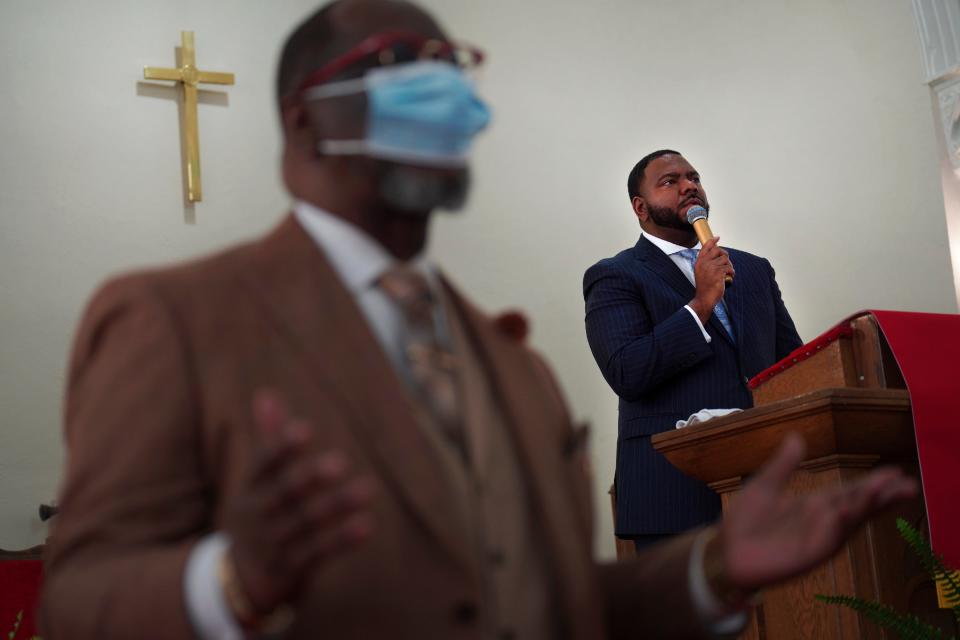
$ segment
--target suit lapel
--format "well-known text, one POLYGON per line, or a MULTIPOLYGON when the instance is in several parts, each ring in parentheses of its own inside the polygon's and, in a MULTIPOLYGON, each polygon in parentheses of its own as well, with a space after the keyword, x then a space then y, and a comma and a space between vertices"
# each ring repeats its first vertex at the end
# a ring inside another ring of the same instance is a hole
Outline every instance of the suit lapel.
POLYGON ((352 432, 364 441, 374 463, 391 482, 385 482, 385 490, 396 492, 431 533, 468 571, 473 570, 474 562, 454 522, 455 504, 442 465, 417 420, 414 408, 401 382, 353 298, 315 244, 292 216, 288 216, 280 226, 256 247, 255 267, 247 274, 246 282, 279 331, 288 338, 294 352, 303 356, 319 388, 337 401, 347 415, 352 432))
MULTIPOLYGON (((671 258, 642 235, 635 246, 635 255, 645 266, 656 274, 669 285, 686 300, 691 300, 696 294, 695 288, 671 258)), ((736 348, 736 345, 715 314, 711 314, 707 324, 713 328, 713 333, 720 336, 736 348)), ((728 313, 732 318, 740 315, 731 309, 728 302, 728 313)), ((734 324, 734 329, 739 336, 739 327, 736 320, 732 320, 734 324)), ((729 294, 732 288, 727 290, 726 298, 729 294)))
POLYGON ((642 235, 635 246, 635 255, 645 266, 656 274, 669 285, 686 300, 692 299, 696 292, 695 288, 675 263, 661 250, 642 235))
MULTIPOLYGON (((564 606, 560 610, 580 609, 596 592, 591 580, 593 575, 589 552, 584 553, 583 548, 589 547, 590 534, 576 516, 576 510, 567 502, 571 494, 563 489, 564 484, 576 481, 569 472, 561 455, 562 444, 558 441, 562 436, 560 421, 568 419, 563 408, 553 401, 553 394, 546 392, 533 355, 515 341, 502 335, 488 318, 476 309, 444 278, 443 282, 486 371, 496 397, 500 402, 529 491, 531 505, 537 517, 533 519, 547 551, 548 566, 553 566, 559 596, 564 606)), ((588 615, 582 614, 567 622, 584 623, 588 615)))

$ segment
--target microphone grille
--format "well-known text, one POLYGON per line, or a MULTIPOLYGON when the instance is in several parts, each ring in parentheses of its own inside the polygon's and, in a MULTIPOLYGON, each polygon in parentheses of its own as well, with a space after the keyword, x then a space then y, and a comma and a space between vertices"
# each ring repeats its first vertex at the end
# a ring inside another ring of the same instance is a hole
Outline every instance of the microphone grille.
POLYGON ((708 218, 708 214, 705 208, 699 205, 696 205, 689 208, 686 213, 686 218, 689 224, 693 224, 696 220, 708 218))

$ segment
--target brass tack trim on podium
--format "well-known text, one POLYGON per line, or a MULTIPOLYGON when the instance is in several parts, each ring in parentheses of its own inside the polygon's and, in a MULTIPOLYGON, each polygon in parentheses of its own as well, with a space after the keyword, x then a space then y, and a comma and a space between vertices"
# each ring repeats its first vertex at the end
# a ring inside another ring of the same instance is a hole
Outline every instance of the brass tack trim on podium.
POLYGON ((144 79, 172 81, 180 84, 182 88, 183 103, 182 116, 182 128, 186 151, 185 156, 188 200, 193 203, 202 200, 197 104, 198 100, 197 88, 199 83, 226 85, 233 85, 235 81, 233 73, 205 71, 197 69, 194 39, 194 33, 190 31, 181 31, 181 66, 176 68, 144 67, 144 79))

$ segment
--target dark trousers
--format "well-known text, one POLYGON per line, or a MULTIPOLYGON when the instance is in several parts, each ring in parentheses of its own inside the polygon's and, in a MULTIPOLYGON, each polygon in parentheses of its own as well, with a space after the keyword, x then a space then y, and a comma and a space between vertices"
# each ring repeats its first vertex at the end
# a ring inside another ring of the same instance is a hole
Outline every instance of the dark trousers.
POLYGON ((632 537, 636 551, 639 552, 650 546, 659 543, 673 536, 670 534, 648 534, 646 535, 640 535, 632 537))

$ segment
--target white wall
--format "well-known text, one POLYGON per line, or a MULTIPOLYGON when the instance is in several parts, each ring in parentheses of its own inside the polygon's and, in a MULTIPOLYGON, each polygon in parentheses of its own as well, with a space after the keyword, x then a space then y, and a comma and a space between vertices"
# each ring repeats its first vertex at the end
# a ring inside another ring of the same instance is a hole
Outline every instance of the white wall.
MULTIPOLYGON (((429 0, 428 5, 455 35, 484 47, 490 57, 480 85, 495 110, 495 125, 478 145, 473 199, 465 215, 438 220, 431 252, 487 308, 524 307, 532 318, 534 342, 553 362, 577 414, 593 423, 600 554, 610 556, 613 548, 605 493, 612 477, 617 402, 597 372, 583 336, 580 279, 586 266, 635 242, 638 230, 626 199, 625 178, 632 164, 649 150, 667 146, 682 150, 701 172, 711 201, 713 228, 731 245, 770 257, 803 338, 810 338, 847 313, 865 307, 956 312, 936 142, 909 5, 898 0, 680 1, 670 3, 429 0)), ((270 226, 286 207, 276 168, 278 141, 272 102, 273 66, 285 32, 313 6, 309 2, 259 3, 90 1, 86 2, 7 0, 0 8, 0 293, 0 530, 0 547, 19 548, 41 541, 46 532, 35 516, 37 504, 54 497, 61 467, 60 420, 63 377, 70 337, 85 299, 107 273, 206 251, 270 226), (177 109, 171 92, 138 85, 142 65, 171 66, 180 29, 195 29, 200 68, 234 71, 238 82, 199 108, 205 199, 191 214, 182 204, 177 109)))
POLYGON ((942 115, 935 92, 931 88, 931 106, 933 110, 940 159, 941 179, 950 253, 952 261, 956 296, 959 305, 960 303, 960 169, 955 168, 950 158, 942 123, 942 115))
POLYGON ((82 307, 97 283, 111 273, 140 265, 164 262, 210 250, 268 228, 287 208, 277 165, 279 139, 273 105, 273 69, 281 41, 312 3, 245 3, 242 11, 219 2, 99 0, 89 2, 6 0, 0 6, 0 298, 0 524, 0 548, 20 548, 42 541, 47 531, 37 518, 37 504, 55 498, 62 463, 61 426, 63 383, 70 341, 82 307), (237 85, 201 94, 199 117, 205 201, 190 211, 183 200, 178 112, 175 90, 142 84, 143 65, 173 67, 181 29, 194 29, 199 68, 236 72, 237 85))
POLYGON ((960 111, 960 26, 960 0, 912 0, 926 79, 930 86, 931 104, 941 165, 941 178, 948 233, 958 302, 960 302, 960 162, 956 162, 960 156, 960 139, 956 125, 957 115, 960 111))

